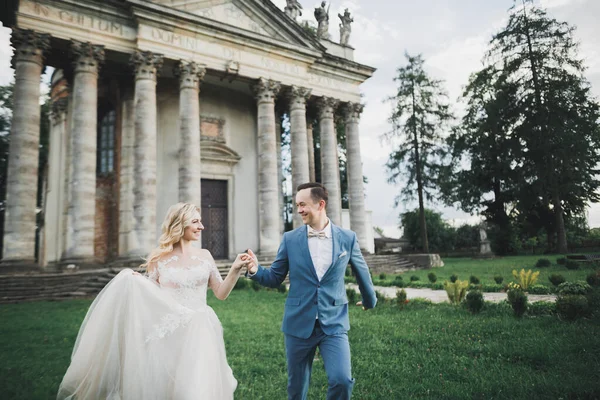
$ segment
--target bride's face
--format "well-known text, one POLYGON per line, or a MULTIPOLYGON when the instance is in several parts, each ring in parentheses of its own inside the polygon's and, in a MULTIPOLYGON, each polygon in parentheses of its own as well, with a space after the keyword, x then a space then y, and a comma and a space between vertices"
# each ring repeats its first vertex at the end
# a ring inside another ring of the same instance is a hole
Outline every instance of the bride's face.
POLYGON ((190 241, 196 241, 200 239, 201 231, 205 228, 201 222, 201 218, 198 212, 194 214, 190 223, 184 230, 184 234, 183 239, 190 241))

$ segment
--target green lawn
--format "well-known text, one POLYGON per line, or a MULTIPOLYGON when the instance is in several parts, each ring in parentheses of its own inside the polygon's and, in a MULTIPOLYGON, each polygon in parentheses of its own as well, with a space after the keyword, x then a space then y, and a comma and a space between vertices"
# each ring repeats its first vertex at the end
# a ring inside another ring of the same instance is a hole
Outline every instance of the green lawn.
MULTIPOLYGON (((463 309, 446 304, 435 305, 411 301, 404 310, 399 310, 392 304, 385 304, 367 312, 352 306, 350 339, 352 348, 353 372, 356 379, 354 399, 473 399, 591 399, 600 397, 600 317, 568 323, 550 315, 527 316, 516 320, 507 304, 488 304, 480 315, 471 315, 463 309)), ((74 339, 91 300, 75 300, 63 302, 43 302, 0 306, 0 399, 52 399, 67 367, 74 339)), ((229 362, 239 383, 235 399, 286 399, 286 374, 283 335, 279 330, 285 295, 272 291, 254 291, 247 289, 234 291, 227 301, 221 302, 210 296, 209 300, 223 324, 229 362)), ((315 363, 309 399, 325 399, 327 382, 321 363, 318 359, 315 363)))
POLYGON ((491 259, 456 258, 443 258, 444 267, 429 270, 409 271, 401 274, 408 283, 410 276, 417 275, 421 282, 428 282, 427 273, 434 272, 437 276, 439 283, 449 279, 452 274, 456 274, 460 280, 468 280, 471 275, 477 276, 483 284, 494 284, 494 276, 499 275, 504 278, 504 284, 514 280, 512 273, 513 270, 529 269, 540 272, 537 284, 548 286, 553 286, 548 279, 551 274, 561 274, 568 281, 582 280, 585 281, 587 275, 599 266, 589 263, 580 263, 580 268, 577 270, 569 270, 563 265, 556 264, 556 260, 559 256, 552 255, 542 256, 537 255, 535 256, 521 256, 499 257, 491 259), (552 266, 544 268, 536 268, 535 265, 539 258, 547 258, 552 262, 552 266))

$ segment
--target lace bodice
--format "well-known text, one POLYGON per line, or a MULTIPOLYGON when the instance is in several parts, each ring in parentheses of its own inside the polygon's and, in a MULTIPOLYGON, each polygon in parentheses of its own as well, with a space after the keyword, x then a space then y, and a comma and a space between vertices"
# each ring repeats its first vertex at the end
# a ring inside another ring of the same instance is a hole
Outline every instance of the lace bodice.
POLYGON ((206 306, 207 287, 214 288, 224 282, 214 262, 192 255, 188 260, 184 260, 177 256, 173 256, 166 260, 157 262, 157 267, 148 277, 159 284, 162 290, 170 294, 177 304, 171 312, 162 316, 159 324, 154 325, 152 331, 146 338, 146 342, 162 338, 170 334, 180 327, 186 325, 190 320, 195 312, 203 310, 206 306))
POLYGON ((158 266, 151 278, 159 282, 162 289, 170 291, 177 301, 184 306, 193 310, 196 310, 206 305, 206 299, 207 289, 209 286, 213 287, 223 282, 219 272, 214 262, 195 256, 191 256, 188 260, 184 260, 175 255, 164 261, 158 261, 158 266))

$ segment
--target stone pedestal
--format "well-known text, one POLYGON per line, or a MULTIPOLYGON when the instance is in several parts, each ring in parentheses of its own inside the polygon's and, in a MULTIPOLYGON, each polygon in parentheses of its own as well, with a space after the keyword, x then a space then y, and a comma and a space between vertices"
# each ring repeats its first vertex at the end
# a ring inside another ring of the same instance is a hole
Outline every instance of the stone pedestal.
POLYGON ((15 82, 13 98, 13 112, 10 136, 6 190, 6 206, 4 231, 2 268, 11 266, 26 267, 35 267, 36 197, 37 193, 40 122, 40 82, 43 65, 43 53, 49 46, 49 35, 14 28, 12 32, 11 42, 15 50, 14 56, 15 82))
POLYGON ((300 227, 303 223, 295 204, 295 192, 298 185, 309 182, 309 163, 306 118, 306 102, 311 93, 311 89, 293 86, 288 93, 290 105, 290 119, 291 127, 290 131, 291 141, 291 157, 292 183, 293 225, 294 228, 300 227))
POLYGON ((368 239, 367 229, 365 203, 359 133, 359 119, 363 109, 362 104, 351 103, 347 103, 343 109, 345 120, 346 148, 346 159, 350 216, 350 227, 357 235, 361 250, 365 251, 370 247, 366 244, 368 239))
POLYGON ((94 234, 96 199, 96 179, 97 129, 97 103, 98 93, 97 86, 99 65, 104 59, 104 47, 72 40, 71 49, 74 59, 74 73, 72 93, 73 110, 70 123, 71 158, 72 166, 68 190, 70 195, 67 224, 68 240, 62 263, 67 264, 95 264, 94 255, 94 234))
POLYGON ((337 155, 337 140, 334 122, 334 111, 338 104, 338 100, 326 97, 321 97, 317 104, 319 116, 321 151, 321 180, 323 185, 327 188, 329 195, 329 200, 327 204, 327 214, 333 223, 339 225, 341 224, 341 199, 340 186, 339 163, 337 155))
POLYGON ((180 88, 179 105, 180 137, 179 166, 179 201, 192 203, 201 208, 201 168, 199 91, 200 83, 207 71, 194 62, 181 62, 176 66, 175 75, 179 77, 180 88))
POLYGON ((262 78, 253 87, 257 100, 258 116, 258 142, 259 160, 258 165, 259 175, 258 179, 259 199, 259 251, 262 256, 267 257, 275 255, 280 244, 278 195, 279 187, 277 180, 277 157, 274 100, 280 88, 280 83, 262 78))
POLYGON ((157 243, 157 227, 156 220, 157 198, 156 172, 157 164, 157 109, 156 86, 158 72, 162 66, 163 56, 146 51, 136 51, 132 56, 131 62, 135 71, 134 109, 135 119, 133 183, 133 205, 135 244, 139 247, 130 251, 131 255, 145 256, 157 243))

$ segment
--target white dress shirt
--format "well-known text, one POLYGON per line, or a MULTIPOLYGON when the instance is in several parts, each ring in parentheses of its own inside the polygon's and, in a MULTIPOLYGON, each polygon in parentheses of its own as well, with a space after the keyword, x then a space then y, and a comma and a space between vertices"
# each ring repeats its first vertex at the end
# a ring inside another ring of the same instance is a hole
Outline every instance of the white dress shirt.
POLYGON ((309 237, 308 240, 309 252, 319 280, 320 281, 327 271, 332 263, 332 259, 333 245, 331 223, 329 219, 323 231, 316 231, 307 224, 307 234, 311 232, 324 232, 326 237, 327 238, 309 237))

